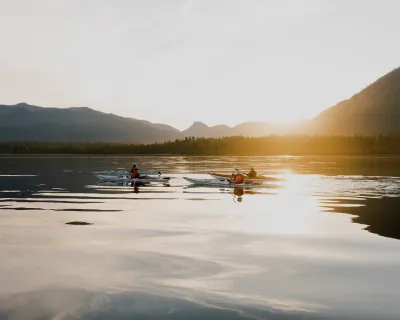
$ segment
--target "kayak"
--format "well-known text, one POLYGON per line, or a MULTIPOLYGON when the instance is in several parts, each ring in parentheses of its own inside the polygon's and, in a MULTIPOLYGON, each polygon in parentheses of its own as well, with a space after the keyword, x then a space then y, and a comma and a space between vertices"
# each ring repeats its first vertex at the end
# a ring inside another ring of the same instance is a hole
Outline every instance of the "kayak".
POLYGON ((164 177, 166 178, 150 178, 134 179, 128 178, 130 179, 116 179, 112 180, 112 179, 107 180, 102 180, 98 183, 107 183, 111 182, 120 183, 124 183, 126 182, 135 184, 142 183, 165 183, 163 184, 169 183, 170 179, 169 177, 164 177))
MULTIPOLYGON (((252 177, 245 176, 245 181, 255 181, 253 180, 260 181, 280 181, 281 179, 273 177, 262 176, 252 177)), ((221 178, 225 178, 230 179, 232 175, 228 174, 212 173, 207 173, 210 175, 214 178, 218 179, 221 178)))
POLYGON ((99 174, 101 175, 96 175, 97 178, 101 180, 126 180, 131 178, 131 176, 130 174, 122 175, 113 175, 109 174, 107 175, 99 174))
MULTIPOLYGON (((100 181, 99 180, 98 185, 107 186, 124 186, 131 187, 132 185, 132 183, 131 182, 121 181, 100 181)), ((146 186, 151 185, 148 183, 135 183, 135 186, 146 186)))
MULTIPOLYGON (((152 184, 149 182, 145 182, 139 181, 135 182, 123 181, 100 181, 99 180, 98 185, 107 186, 125 186, 129 187, 138 186, 149 186, 152 184)), ((162 184, 165 186, 169 186, 169 182, 166 182, 162 184)), ((152 182, 154 182, 153 180, 152 182)))
MULTIPOLYGON (((101 180, 127 180, 132 179, 131 176, 131 174, 120 175, 116 175, 108 174, 107 175, 101 174, 97 174, 96 177, 101 180)), ((152 177, 148 175, 146 175, 141 178, 141 179, 145 178, 152 179, 159 179, 156 177, 152 177)))
POLYGON ((229 180, 225 179, 197 179, 185 177, 182 177, 187 181, 195 185, 207 186, 222 187, 230 187, 234 188, 239 187, 260 187, 260 184, 244 183, 239 183, 241 184, 230 182, 229 180))
MULTIPOLYGON (((129 171, 111 170, 105 170, 101 172, 109 175, 126 175, 131 173, 129 171)), ((161 175, 161 172, 159 171, 142 171, 144 172, 139 171, 140 174, 147 175, 161 175)))

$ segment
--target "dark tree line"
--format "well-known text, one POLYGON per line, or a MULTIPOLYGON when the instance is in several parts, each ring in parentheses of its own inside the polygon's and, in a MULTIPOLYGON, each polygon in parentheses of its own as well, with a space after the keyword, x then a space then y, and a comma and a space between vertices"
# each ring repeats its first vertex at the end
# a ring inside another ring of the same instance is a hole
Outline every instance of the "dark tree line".
POLYGON ((327 137, 295 136, 272 136, 255 138, 236 136, 238 137, 214 138, 196 138, 190 137, 180 140, 171 141, 163 143, 143 144, 111 143, 100 142, 96 143, 62 142, 0 142, 0 154, 171 154, 194 155, 314 155, 336 155, 389 154, 400 154, 400 136, 358 137, 333 136, 327 137))

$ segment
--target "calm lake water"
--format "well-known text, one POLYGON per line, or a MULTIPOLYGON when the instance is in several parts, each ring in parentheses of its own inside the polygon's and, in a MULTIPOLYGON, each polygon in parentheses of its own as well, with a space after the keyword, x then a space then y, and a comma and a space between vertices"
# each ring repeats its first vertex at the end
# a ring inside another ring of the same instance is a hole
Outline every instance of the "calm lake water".
POLYGON ((283 319, 400 319, 400 176, 400 158, 392 157, 80 157, 0 157, 0 319, 283 319), (229 172, 235 163, 246 171, 253 165, 258 172, 282 178, 281 182, 261 189, 235 190, 216 188, 188 188, 182 177, 208 177, 207 171, 229 172), (134 161, 143 170, 159 170, 172 178, 170 186, 126 187, 98 186, 94 172, 106 169, 129 168, 134 161), (66 225, 72 221, 83 221, 93 224, 84 226, 66 225))

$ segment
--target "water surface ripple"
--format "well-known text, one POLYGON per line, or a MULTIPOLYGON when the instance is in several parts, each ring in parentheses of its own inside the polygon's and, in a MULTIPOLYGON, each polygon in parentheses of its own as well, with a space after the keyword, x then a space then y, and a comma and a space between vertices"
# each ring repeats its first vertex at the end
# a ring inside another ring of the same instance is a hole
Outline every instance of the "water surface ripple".
POLYGON ((323 319, 400 319, 398 270, 400 266, 400 158, 390 157, 149 157, 95 157, 31 156, 31 157, 0 157, 0 301, 0 319, 323 319), (234 164, 244 169, 254 166, 259 173, 271 175, 282 180, 259 189, 191 188, 182 177, 208 177, 207 172, 214 171, 230 172, 234 164), (151 186, 141 187, 97 185, 94 173, 106 169, 128 169, 134 161, 142 170, 159 170, 171 177, 171 187, 151 186))

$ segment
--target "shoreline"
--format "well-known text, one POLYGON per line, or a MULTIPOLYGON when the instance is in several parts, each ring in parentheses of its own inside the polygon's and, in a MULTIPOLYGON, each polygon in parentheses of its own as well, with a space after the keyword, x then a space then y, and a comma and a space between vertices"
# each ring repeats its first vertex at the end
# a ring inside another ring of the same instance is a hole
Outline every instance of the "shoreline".
POLYGON ((373 154, 375 153, 367 154, 350 154, 346 153, 328 154, 276 154, 254 155, 230 154, 160 154, 153 153, 139 154, 122 154, 114 153, 116 154, 106 153, 31 153, 3 153, 5 154, 0 153, 0 158, 11 157, 41 157, 50 156, 71 157, 69 156, 78 157, 124 157, 128 158, 133 157, 153 157, 157 156, 162 157, 255 157, 253 158, 262 157, 283 157, 281 158, 289 157, 287 158, 294 157, 400 157, 400 153, 389 153, 373 154))
POLYGON ((161 143, 138 144, 130 143, 94 142, 54 142, 32 141, 16 141, 0 142, 0 155, 6 156, 51 155, 71 156, 75 155, 86 156, 125 156, 129 157, 136 156, 211 156, 223 156, 227 157, 246 156, 376 156, 400 156, 400 136, 357 137, 333 136, 283 136, 249 137, 236 136, 223 138, 186 138, 182 140, 169 141, 161 143))

